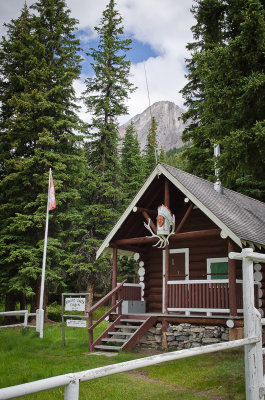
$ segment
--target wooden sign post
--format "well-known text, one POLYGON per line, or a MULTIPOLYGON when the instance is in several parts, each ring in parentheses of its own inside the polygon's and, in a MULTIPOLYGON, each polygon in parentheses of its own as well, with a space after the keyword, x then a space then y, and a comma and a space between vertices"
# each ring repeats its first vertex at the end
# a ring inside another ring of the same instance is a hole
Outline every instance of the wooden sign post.
POLYGON ((65 318, 72 318, 70 319, 66 319, 66 327, 73 327, 86 328, 87 326, 88 315, 70 314, 65 314, 65 311, 86 311, 86 302, 88 299, 88 307, 91 307, 91 293, 63 293, 62 296, 62 345, 65 346, 65 318))

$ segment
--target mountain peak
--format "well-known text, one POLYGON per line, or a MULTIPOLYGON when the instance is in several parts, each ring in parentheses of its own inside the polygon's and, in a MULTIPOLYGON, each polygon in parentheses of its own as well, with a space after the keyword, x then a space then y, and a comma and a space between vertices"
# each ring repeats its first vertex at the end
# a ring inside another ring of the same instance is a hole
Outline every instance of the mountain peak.
MULTIPOLYGON (((167 151, 173 148, 178 148, 184 146, 181 138, 185 125, 182 120, 179 120, 184 110, 171 101, 159 101, 151 104, 151 112, 157 123, 157 146, 159 150, 162 146, 165 151, 167 151)), ((146 141, 147 135, 151 125, 150 108, 148 107, 141 113, 136 115, 127 122, 119 127, 119 133, 121 138, 124 137, 126 129, 129 124, 133 123, 137 132, 140 145, 141 148, 144 148, 146 141)))

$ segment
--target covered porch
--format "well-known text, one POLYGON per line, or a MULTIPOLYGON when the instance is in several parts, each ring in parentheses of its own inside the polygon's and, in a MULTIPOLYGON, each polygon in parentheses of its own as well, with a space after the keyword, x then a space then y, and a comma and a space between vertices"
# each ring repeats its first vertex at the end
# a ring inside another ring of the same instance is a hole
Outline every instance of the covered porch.
MULTIPOLYGON (((236 292, 231 293, 229 283, 229 279, 217 279, 213 280, 189 280, 167 281, 167 298, 163 298, 163 307, 160 312, 146 312, 146 305, 140 303, 144 303, 143 290, 141 284, 124 283, 121 296, 123 300, 123 314, 145 314, 161 316, 165 315, 189 317, 193 316, 212 317, 223 317, 230 318, 242 316, 243 310, 243 303, 242 280, 236 279, 236 292), (232 299, 232 310, 231 307, 231 297, 232 299)), ((256 306, 258 309, 258 282, 256 282, 254 289, 256 306)))

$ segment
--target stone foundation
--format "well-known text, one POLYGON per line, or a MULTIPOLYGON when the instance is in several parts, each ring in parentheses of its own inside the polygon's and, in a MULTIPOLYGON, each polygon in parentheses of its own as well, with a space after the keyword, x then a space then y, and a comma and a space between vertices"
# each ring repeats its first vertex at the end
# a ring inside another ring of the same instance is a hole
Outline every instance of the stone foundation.
POLYGON ((162 323, 158 323, 146 333, 136 347, 152 348, 160 350, 165 349, 166 346, 170 348, 173 347, 177 349, 184 349, 197 347, 205 345, 223 342, 229 340, 229 328, 222 326, 201 326, 184 323, 176 325, 170 323, 165 334, 166 340, 165 346, 162 347, 162 323))

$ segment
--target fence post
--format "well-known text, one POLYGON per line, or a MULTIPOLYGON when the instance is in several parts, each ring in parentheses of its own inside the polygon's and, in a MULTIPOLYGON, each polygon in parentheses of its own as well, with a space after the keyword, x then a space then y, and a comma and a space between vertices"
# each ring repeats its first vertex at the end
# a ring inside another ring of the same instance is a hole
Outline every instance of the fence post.
POLYGON ((28 310, 26 310, 24 316, 24 325, 23 323, 24 327, 27 327, 28 323, 28 310))
POLYGON ((246 400, 252 400, 263 399, 264 397, 260 395, 260 389, 263 384, 262 357, 261 325, 261 321, 257 311, 254 306, 254 283, 253 260, 247 257, 253 253, 252 249, 242 249, 242 261, 243 283, 243 297, 244 319, 244 335, 246 339, 257 335, 260 339, 257 343, 245 345, 245 370, 246 392, 246 400))
POLYGON ((71 382, 67 385, 65 387, 64 396, 64 400, 78 400, 79 398, 79 381, 80 380, 76 379, 75 380, 71 382))

